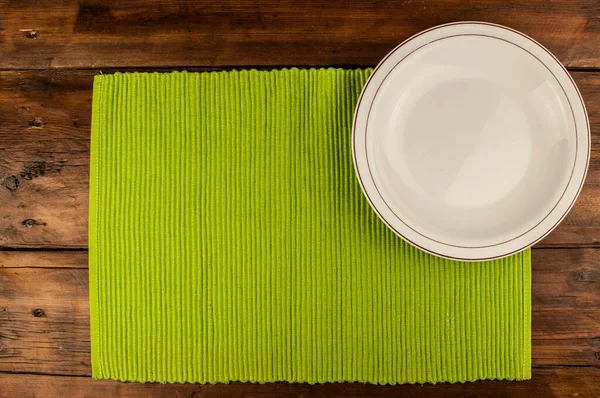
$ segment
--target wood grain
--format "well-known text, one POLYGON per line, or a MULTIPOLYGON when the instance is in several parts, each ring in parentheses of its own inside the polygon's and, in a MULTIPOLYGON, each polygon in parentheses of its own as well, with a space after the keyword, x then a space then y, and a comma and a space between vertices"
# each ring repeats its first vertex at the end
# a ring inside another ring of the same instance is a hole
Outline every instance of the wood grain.
POLYGON ((355 1, 349 0, 311 1, 279 0, 249 1, 226 0, 215 2, 141 0, 109 1, 15 1, 1 0, 0 8, 0 69, 55 68, 158 67, 291 65, 304 66, 327 65, 374 65, 389 51, 406 38, 422 30, 439 24, 464 20, 487 21, 511 26, 531 36, 549 48, 565 64, 572 67, 600 67, 600 49, 597 45, 600 35, 600 4, 595 0, 565 0, 561 1, 451 0, 355 1))
POLYGON ((88 275, 86 269, 56 269, 0 268, 0 371, 37 372, 56 374, 90 375, 89 314, 88 289, 88 275))
POLYGON ((332 383, 320 385, 277 383, 265 384, 236 383, 211 385, 183 384, 155 384, 123 383, 115 381, 96 380, 86 377, 74 377, 21 374, 0 374, 0 398, 17 396, 38 397, 60 396, 69 397, 173 397, 180 398, 184 397, 199 398, 226 397, 230 398, 245 397, 351 397, 480 397, 576 397, 580 398, 597 397, 600 392, 600 369, 596 368, 583 367, 576 368, 534 369, 531 380, 520 382, 492 381, 480 381, 472 383, 382 386, 353 383, 332 383))
MULTIPOLYGON (((14 255, 0 271, 0 371, 27 372, 49 374, 90 375, 88 285, 87 269, 50 268, 50 263, 43 268, 22 268, 10 266, 27 262, 14 255)), ((532 295, 533 313, 533 363, 535 367, 562 366, 600 366, 600 249, 535 249, 533 253, 533 291, 532 295)), ((65 253, 54 257, 58 262, 56 267, 79 262, 81 253, 65 253)))
MULTIPOLYGON (((96 70, 80 71, 0 71, 0 204, 0 248, 86 248, 87 244, 88 181, 89 175, 89 138, 93 76, 100 72, 96 70)), ((576 72, 573 75, 586 101, 592 129, 592 156, 586 183, 576 204, 568 216, 554 232, 537 246, 541 247, 600 246, 600 73, 576 72)))
POLYGON ((43 268, 47 267, 52 268, 88 268, 88 256, 87 251, 43 251, 0 251, 0 268, 43 268))
POLYGON ((0 74, 0 189, 0 247, 86 247, 87 235, 88 183, 89 169, 89 141, 92 73, 87 72, 71 73, 65 72, 57 73, 51 72, 33 72, 41 78, 35 78, 29 73, 13 72, 0 74))
POLYGON ((562 224, 533 251, 533 380, 517 383, 486 381, 462 384, 379 386, 356 384, 289 384, 171 385, 124 383, 92 380, 90 365, 87 252, 54 249, 87 248, 87 229, 90 115, 93 75, 116 68, 151 70, 155 68, 197 70, 220 67, 327 66, 373 66, 391 49, 412 34, 438 24, 462 20, 482 20, 511 26, 539 40, 569 68, 600 69, 600 2, 594 0, 532 1, 480 0, 325 1, 243 1, 196 2, 191 0, 31 1, 0 0, 0 397, 26 396, 171 397, 314 396, 474 396, 559 396, 600 397, 600 72, 573 72, 586 102, 592 126, 592 158, 586 183, 577 204, 562 224))

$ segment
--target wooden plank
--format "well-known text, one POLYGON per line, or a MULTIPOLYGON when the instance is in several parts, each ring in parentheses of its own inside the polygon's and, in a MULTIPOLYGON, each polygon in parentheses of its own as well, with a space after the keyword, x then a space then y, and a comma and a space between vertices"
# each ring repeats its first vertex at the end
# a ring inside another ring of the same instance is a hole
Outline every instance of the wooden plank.
POLYGON ((20 396, 43 397, 53 396, 78 397, 190 397, 194 398, 227 397, 332 397, 420 397, 424 396, 433 397, 533 397, 594 397, 600 395, 600 368, 578 368, 534 369, 532 380, 518 382, 496 381, 480 381, 471 383, 382 386, 356 383, 331 383, 319 385, 279 383, 262 384, 240 383, 210 385, 186 384, 156 384, 124 383, 115 381, 97 380, 85 377, 68 377, 25 374, 0 374, 0 398, 20 396))
MULTIPOLYGON (((86 269, 27 268, 10 267, 14 263, 21 264, 25 263, 15 255, 8 267, 0 268, 0 371, 27 372, 51 374, 90 375, 89 315, 88 298, 88 275, 86 269)), ((600 249, 538 249, 533 251, 533 325, 532 329, 533 363, 535 367, 560 366, 600 366, 600 267, 600 249)), ((80 261, 65 254, 55 259, 71 264, 80 261)), ((82 254, 75 252, 72 256, 77 258, 82 254)), ((26 258, 31 255, 26 252, 22 252, 26 258)), ((61 261, 56 267, 64 266, 61 261)))
POLYGON ((441 0, 434 2, 415 0, 393 2, 340 0, 320 1, 269 0, 258 2, 223 0, 218 2, 125 0, 90 3, 82 0, 57 2, 49 0, 14 2, 3 0, 0 4, 0 44, 0 68, 75 68, 293 65, 302 66, 327 65, 374 65, 389 51, 406 38, 422 30, 439 24, 464 20, 480 20, 508 25, 530 35, 550 49, 566 65, 574 67, 600 67, 600 49, 596 44, 600 38, 600 4, 595 0, 566 0, 558 2, 532 0, 520 2, 500 0, 441 0))
MULTIPOLYGON (((89 136, 93 77, 98 71, 20 71, 0 72, 0 204, 0 248, 87 248, 87 226, 89 159, 89 136)), ((538 246, 600 246, 600 73, 576 72, 574 76, 586 100, 592 127, 592 157, 585 186, 574 208, 560 226, 538 246)))
POLYGON ((35 372, 56 374, 91 375, 89 330, 88 274, 86 269, 54 269, 0 268, 0 371, 35 372))
POLYGON ((88 255, 87 251, 0 251, 0 268, 42 268, 46 267, 55 268, 88 268, 88 255))
POLYGON ((0 247, 87 247, 87 219, 89 163, 89 136, 91 113, 91 93, 93 72, 67 72, 57 73, 50 71, 31 74, 18 72, 2 73, 0 79, 0 185, 0 247))

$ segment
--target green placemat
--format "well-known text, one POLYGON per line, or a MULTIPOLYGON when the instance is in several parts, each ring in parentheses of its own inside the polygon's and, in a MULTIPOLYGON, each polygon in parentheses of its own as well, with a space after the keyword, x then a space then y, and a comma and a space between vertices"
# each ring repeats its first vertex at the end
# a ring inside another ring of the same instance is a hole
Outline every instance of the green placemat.
POLYGON ((481 263, 463 263, 443 260, 414 249, 387 229, 368 205, 355 178, 351 155, 351 123, 355 102, 371 70, 290 70, 274 71, 99 75, 94 83, 89 230, 91 329, 93 377, 125 380, 175 382, 282 381, 299 382, 359 381, 374 383, 427 382, 530 378, 530 252, 526 251, 503 260, 481 263))

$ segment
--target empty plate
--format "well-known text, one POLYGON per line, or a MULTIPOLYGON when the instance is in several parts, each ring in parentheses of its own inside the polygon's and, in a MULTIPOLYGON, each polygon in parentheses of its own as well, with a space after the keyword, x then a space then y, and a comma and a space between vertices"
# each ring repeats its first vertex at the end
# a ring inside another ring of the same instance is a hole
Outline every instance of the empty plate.
POLYGON ((556 227, 572 207, 585 179, 590 155, 590 130, 584 103, 575 83, 561 63, 547 50, 528 36, 509 28, 487 23, 465 22, 438 26, 415 35, 394 49, 376 68, 366 84, 357 105, 353 128, 353 154, 356 171, 362 188, 372 207, 386 224, 401 237, 423 250, 442 257, 470 261, 494 259, 516 253, 536 243, 556 227))

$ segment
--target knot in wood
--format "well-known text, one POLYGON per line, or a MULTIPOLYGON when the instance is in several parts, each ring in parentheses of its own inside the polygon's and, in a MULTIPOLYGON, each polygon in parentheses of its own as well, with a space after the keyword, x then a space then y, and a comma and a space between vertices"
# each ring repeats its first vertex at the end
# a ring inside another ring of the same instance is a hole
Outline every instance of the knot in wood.
POLYGON ((33 316, 37 318, 43 317, 47 316, 46 315, 44 310, 40 308, 37 308, 33 310, 32 311, 33 316))
POLYGON ((6 177, 2 184, 5 188, 12 192, 16 191, 19 187, 20 183, 19 179, 15 176, 13 175, 9 175, 11 176, 6 177))

